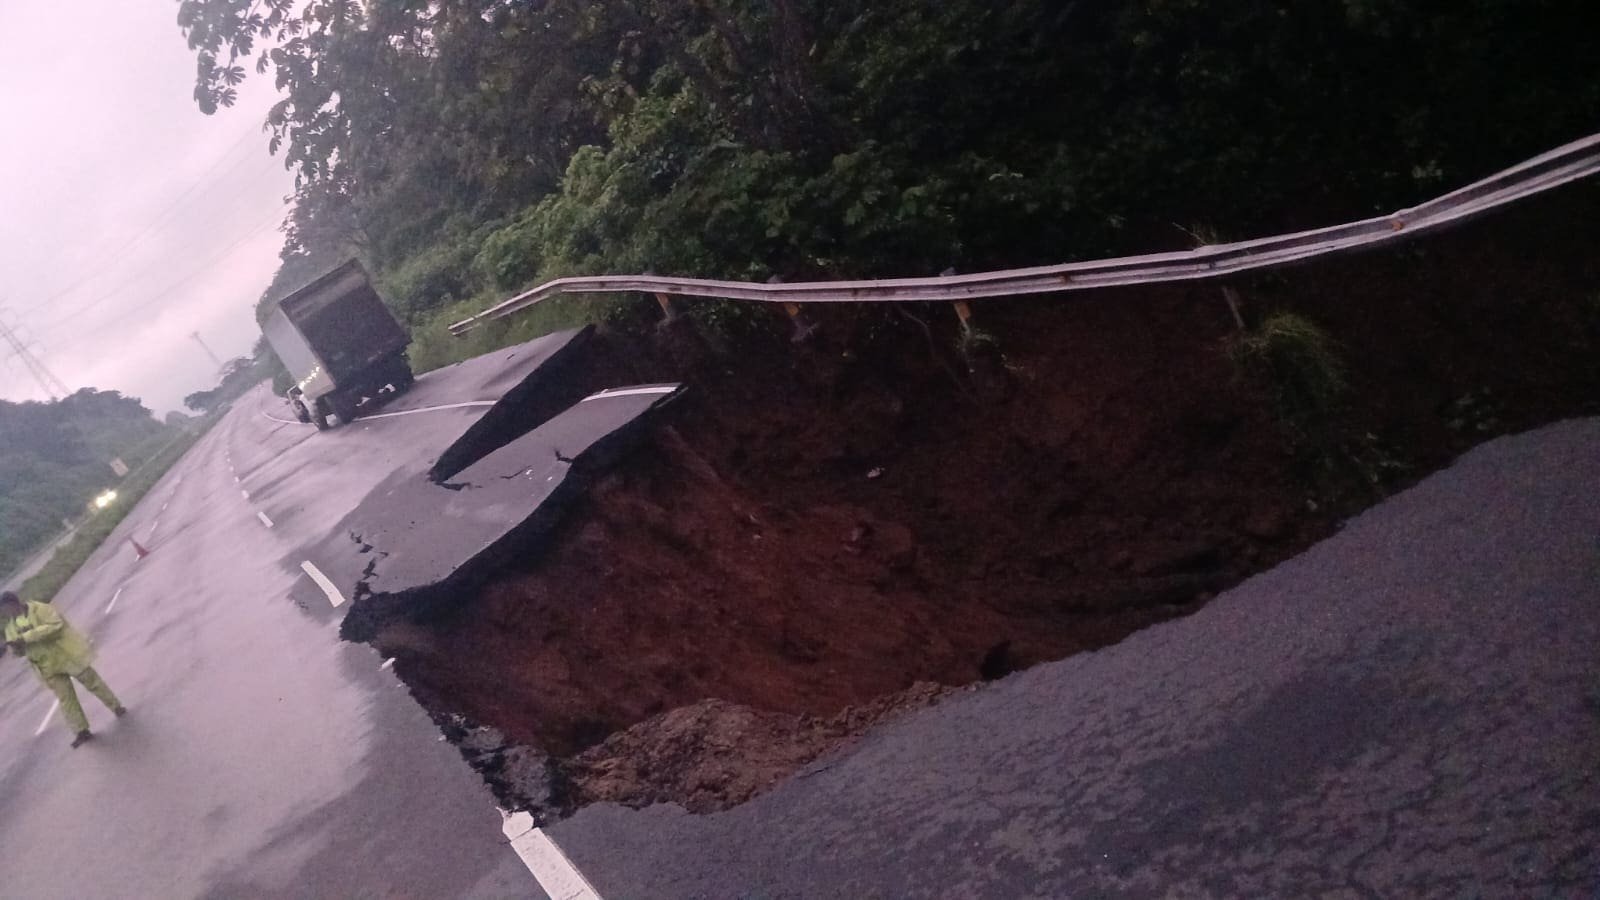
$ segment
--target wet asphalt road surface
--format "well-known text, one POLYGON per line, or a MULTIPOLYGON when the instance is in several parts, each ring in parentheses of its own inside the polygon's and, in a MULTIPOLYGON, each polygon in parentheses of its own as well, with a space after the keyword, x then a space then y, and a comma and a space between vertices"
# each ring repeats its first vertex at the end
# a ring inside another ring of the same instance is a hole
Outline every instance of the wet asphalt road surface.
POLYGON ((1434 477, 1348 523, 1336 537, 1227 593, 1191 617, 1148 629, 1111 648, 1033 669, 891 724, 750 803, 720 814, 693 817, 674 807, 590 807, 550 832, 607 900, 623 898, 1434 897, 1594 897, 1600 889, 1600 419, 1567 423, 1485 445, 1434 477))
POLYGON ((369 648, 337 640, 339 613, 297 564, 365 494, 397 468, 425 466, 539 360, 531 352, 490 356, 425 376, 385 414, 443 405, 454 408, 359 421, 323 435, 289 420, 287 408, 261 388, 244 398, 153 490, 56 600, 71 621, 97 641, 99 669, 133 713, 119 722, 79 690, 98 738, 75 751, 58 713, 46 719, 52 698, 18 659, 0 659, 0 845, 0 896, 26 898, 149 897, 539 897, 532 877, 507 844, 493 798, 369 648), (153 551, 138 563, 124 538, 133 535, 153 551))
MULTIPOLYGON (((604 897, 1589 896, 1600 886, 1600 479, 1600 422, 1574 422, 1493 444, 1351 523, 1340 536, 1226 594, 1192 617, 1141 632, 1116 647, 1031 670, 889 725, 753 802, 717 816, 593 806, 550 832, 604 897)), ((134 712, 119 723, 85 697, 98 740, 74 752, 44 689, 13 659, 0 660, 0 889, 5 897, 539 897, 531 876, 507 846, 493 799, 368 648, 337 641, 338 609, 298 568, 338 521, 395 471, 421 471, 538 359, 499 354, 428 376, 388 412, 454 407, 362 421, 325 435, 287 421, 287 410, 262 390, 249 396, 156 487, 57 600, 70 619, 98 640, 101 671, 134 712), (131 534, 155 551, 137 564, 123 539, 131 534)))

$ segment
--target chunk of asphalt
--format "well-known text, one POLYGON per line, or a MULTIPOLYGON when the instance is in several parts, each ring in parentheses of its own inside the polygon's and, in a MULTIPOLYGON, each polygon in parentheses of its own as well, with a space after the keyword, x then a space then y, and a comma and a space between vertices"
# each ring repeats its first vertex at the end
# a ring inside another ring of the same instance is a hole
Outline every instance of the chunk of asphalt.
POLYGON ((579 380, 570 377, 575 364, 582 356, 594 333, 594 326, 557 332, 535 341, 513 348, 511 352, 528 354, 530 358, 512 371, 526 374, 504 391, 497 402, 442 452, 429 471, 429 478, 437 483, 447 481, 496 450, 542 425, 581 399, 583 390, 579 380))
POLYGON ((412 474, 376 491, 354 511, 322 557, 330 560, 330 575, 353 599, 340 631, 346 640, 369 641, 386 623, 401 618, 422 618, 481 582, 513 557, 524 557, 550 531, 598 473, 603 472, 640 439, 654 412, 681 393, 679 384, 620 389, 592 395, 459 473, 446 487, 412 474))

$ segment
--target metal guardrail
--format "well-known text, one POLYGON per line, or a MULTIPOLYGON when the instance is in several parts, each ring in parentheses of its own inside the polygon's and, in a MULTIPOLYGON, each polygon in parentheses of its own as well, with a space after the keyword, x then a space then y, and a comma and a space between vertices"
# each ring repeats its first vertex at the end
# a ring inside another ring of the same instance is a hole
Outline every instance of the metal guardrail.
POLYGON ((450 326, 451 333, 459 336, 489 320, 505 317, 557 295, 573 293, 640 292, 662 295, 711 297, 772 303, 958 301, 1153 283, 1213 279, 1335 254, 1372 249, 1466 221, 1500 207, 1600 172, 1600 133, 1573 142, 1423 204, 1386 215, 1330 227, 1181 251, 1068 263, 1060 265, 938 277, 769 284, 644 275, 570 277, 553 280, 504 301, 450 326))

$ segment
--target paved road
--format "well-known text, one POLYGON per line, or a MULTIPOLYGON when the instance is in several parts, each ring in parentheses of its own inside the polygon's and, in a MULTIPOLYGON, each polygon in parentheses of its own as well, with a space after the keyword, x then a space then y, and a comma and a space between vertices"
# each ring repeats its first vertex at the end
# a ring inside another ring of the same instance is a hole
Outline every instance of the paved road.
POLYGON ((551 832, 607 900, 624 898, 951 897, 1594 897, 1600 886, 1600 420, 1567 423, 1482 447, 1442 473, 1351 522, 1337 537, 1228 593, 1192 617, 1149 629, 1112 648, 1039 667, 900 721, 761 798, 723 814, 693 817, 674 807, 591 807, 551 832))
MULTIPOLYGON (((894 724, 758 800, 718 816, 594 807, 551 831, 605 897, 1004 897, 1204 895, 1576 895, 1600 889, 1600 505, 1600 422, 1578 422, 1494 444, 1352 523, 1339 537, 1227 594, 1193 617, 1146 631, 1113 648, 1027 672, 894 724)), ((284 412, 261 391, 246 399, 166 477, 58 601, 100 643, 103 672, 135 710, 121 723, 91 708, 101 739, 73 752, 42 691, 13 659, 0 662, 0 895, 25 897, 180 896, 538 896, 519 855, 539 852, 537 833, 508 848, 493 800, 368 649, 336 640, 337 609, 299 568, 329 529, 394 472, 419 472, 537 358, 500 354, 424 378, 393 412, 452 407, 365 421, 326 435, 266 417, 284 412), (119 538, 134 532, 156 552, 137 564, 119 538)))
POLYGON ((101 671, 134 712, 117 723, 84 698, 99 739, 74 752, 57 714, 42 728, 51 699, 15 659, 0 663, 0 895, 33 898, 233 896, 270 897, 522 897, 539 895, 531 875, 506 842, 492 797, 369 649, 337 640, 337 611, 297 566, 325 532, 391 472, 425 466, 538 360, 529 352, 493 356, 424 377, 392 412, 464 403, 469 405, 366 421, 320 436, 307 426, 270 420, 286 411, 261 389, 246 398, 165 477, 57 600, 70 619, 97 638, 101 671), (154 553, 138 564, 122 538, 135 533, 154 553))

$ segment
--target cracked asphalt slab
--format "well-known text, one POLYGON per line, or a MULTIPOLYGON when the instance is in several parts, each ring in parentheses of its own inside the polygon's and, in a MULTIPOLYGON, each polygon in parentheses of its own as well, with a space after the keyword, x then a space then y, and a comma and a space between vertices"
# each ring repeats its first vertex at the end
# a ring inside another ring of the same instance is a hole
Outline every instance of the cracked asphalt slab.
POLYGON ((574 496, 585 490, 591 474, 604 469, 636 440, 651 413, 678 395, 680 384, 625 387, 595 393, 478 460, 441 485, 413 470, 399 469, 335 528, 330 539, 311 553, 334 586, 356 604, 343 625, 343 635, 352 640, 369 640, 382 617, 449 601, 511 557, 524 552, 555 525, 574 496))
POLYGON ((1596 896, 1600 887, 1600 420, 1578 420, 1485 444, 1452 466, 1348 522, 1339 535, 1230 591, 1188 618, 1149 628, 1110 648, 1040 666, 899 720, 741 807, 700 817, 666 805, 637 810, 593 805, 550 833, 605 898, 1338 896, 1501 897, 1596 896))
POLYGON ((122 721, 85 702, 98 739, 73 751, 48 694, 16 659, 0 659, 0 841, 10 849, 0 870, 0 895, 33 898, 139 896, 188 897, 538 896, 533 877, 509 845, 493 797, 370 649, 339 640, 335 611, 297 567, 303 549, 326 539, 328 529, 397 468, 420 471, 484 414, 492 400, 527 377, 564 338, 556 337, 425 376, 385 411, 415 413, 358 422, 325 434, 282 419, 283 405, 262 388, 247 396, 165 476, 58 597, 57 604, 98 644, 98 667, 133 712, 122 721), (153 551, 137 563, 124 539, 135 534, 153 551))

